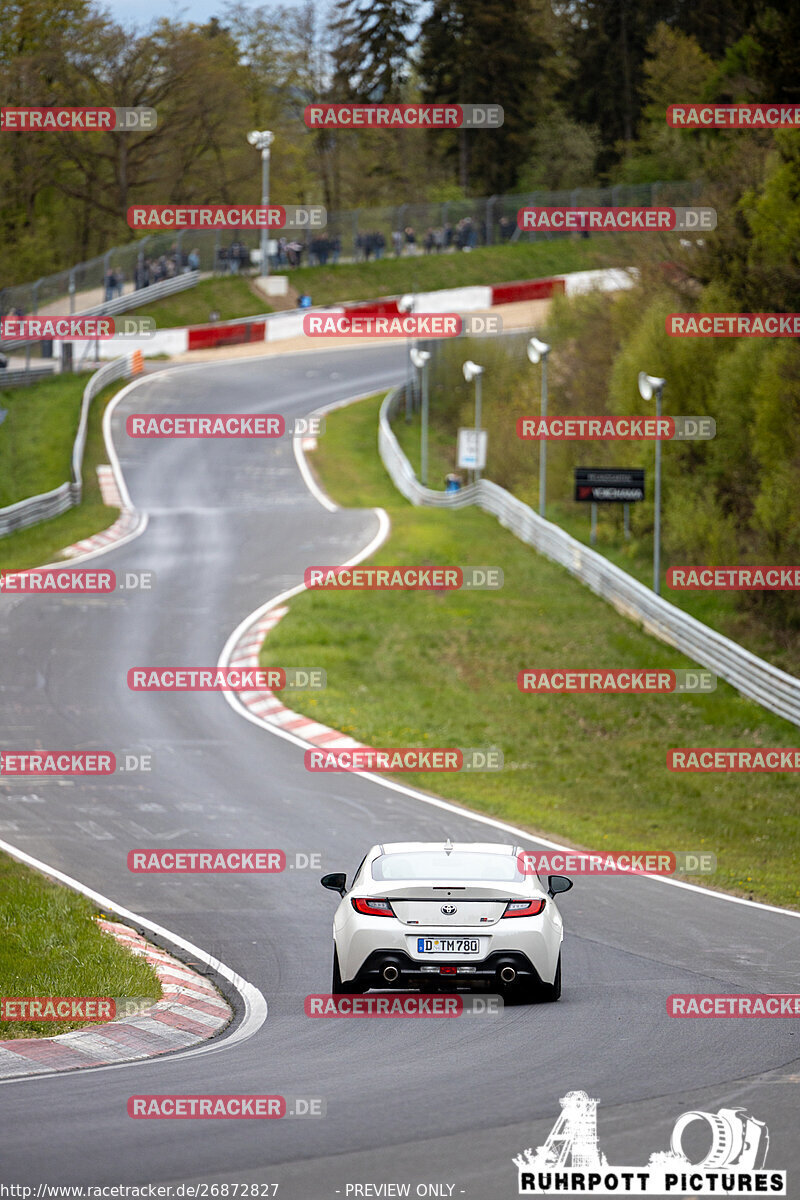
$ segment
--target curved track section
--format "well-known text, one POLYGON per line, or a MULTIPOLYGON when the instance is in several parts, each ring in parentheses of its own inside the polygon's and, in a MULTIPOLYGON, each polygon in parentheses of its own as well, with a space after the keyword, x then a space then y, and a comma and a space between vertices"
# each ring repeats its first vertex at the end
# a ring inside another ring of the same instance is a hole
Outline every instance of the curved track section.
POLYGON ((118 1184, 213 1182, 280 1183, 278 1197, 312 1200, 393 1193, 346 1190, 350 1185, 437 1184, 443 1197, 511 1198, 518 1187, 512 1156, 543 1141, 559 1113, 558 1097, 577 1087, 600 1099, 600 1137, 610 1163, 645 1163, 653 1150, 667 1149, 674 1120, 685 1110, 743 1105, 771 1128, 770 1166, 800 1173, 800 1148, 792 1128, 800 1075, 797 1021, 669 1020, 664 999, 671 991, 796 991, 800 965, 800 925, 794 915, 737 904, 645 879, 583 878, 565 900, 564 997, 559 1005, 508 1009, 497 1017, 450 1020, 308 1020, 302 998, 329 986, 333 900, 320 890, 318 872, 290 871, 274 876, 130 876, 125 855, 134 846, 228 845, 322 852, 325 868, 353 871, 367 846, 378 840, 485 837, 485 824, 450 806, 437 807, 367 777, 306 775, 299 747, 242 719, 218 694, 131 694, 125 672, 135 665, 214 665, 232 630, 268 598, 297 585, 307 564, 350 559, 376 534, 378 518, 371 511, 325 510, 305 487, 288 439, 266 446, 247 441, 126 441, 123 418, 131 411, 276 411, 299 416, 338 399, 390 385, 403 377, 404 351, 390 347, 245 360, 162 373, 131 391, 112 416, 113 432, 133 504, 149 515, 146 533, 103 558, 116 572, 152 570, 158 579, 155 591, 93 598, 4 597, 0 602, 0 683, 5 701, 4 745, 150 751, 154 771, 96 779, 0 783, 2 837, 219 958, 267 996, 270 1017, 249 1040, 194 1059, 166 1058, 124 1069, 24 1081, 1 1090, 3 1183, 118 1184), (132 1121, 125 1112, 132 1093, 236 1093, 324 1097, 326 1117, 275 1121, 132 1121))

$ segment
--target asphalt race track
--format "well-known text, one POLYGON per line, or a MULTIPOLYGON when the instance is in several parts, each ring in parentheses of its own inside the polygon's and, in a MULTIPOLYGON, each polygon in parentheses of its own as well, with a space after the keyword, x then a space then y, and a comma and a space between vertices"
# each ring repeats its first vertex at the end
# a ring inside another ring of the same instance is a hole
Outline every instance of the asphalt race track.
POLYGON ((600 1145, 612 1164, 645 1164, 652 1152, 667 1149, 674 1121, 686 1110, 742 1106, 770 1127, 769 1168, 788 1171, 790 1196, 800 1176, 796 1115, 800 1091, 800 1032, 796 1020, 675 1020, 666 1015, 665 998, 673 992, 794 992, 800 977, 800 918, 645 879, 581 877, 559 904, 565 921, 564 996, 559 1004, 508 1008, 499 1016, 435 1020, 311 1020, 304 1015, 303 997, 330 988, 332 895, 320 888, 318 871, 294 870, 271 876, 134 876, 125 868, 128 849, 144 846, 266 847, 322 854, 323 869, 353 871, 370 844, 386 840, 491 838, 486 826, 358 776, 306 774, 300 748, 243 720, 220 694, 130 693, 125 676, 132 665, 214 666, 232 629, 264 601, 301 581, 305 566, 348 559, 373 538, 379 522, 372 511, 325 511, 305 487, 289 440, 127 440, 123 418, 133 411, 278 411, 289 417, 402 380, 405 348, 397 346, 252 359, 168 371, 137 386, 115 411, 115 441, 132 499, 151 519, 144 535, 94 561, 119 572, 155 571, 155 590, 96 598, 4 597, 0 601, 0 685, 4 702, 3 748, 106 749, 154 754, 154 771, 86 781, 45 779, 0 785, 0 837, 214 954, 266 995, 270 1015, 251 1039, 227 1049, 224 1039, 191 1056, 5 1083, 0 1087, 0 1175, 4 1184, 271 1182, 285 1200, 333 1200, 355 1184, 447 1184, 438 1194, 494 1200, 518 1194, 514 1155, 543 1141, 559 1114, 559 1098, 575 1087, 598 1099, 600 1145), (325 1098, 325 1117, 271 1121, 134 1121, 125 1114, 131 1093, 241 1093, 325 1098))

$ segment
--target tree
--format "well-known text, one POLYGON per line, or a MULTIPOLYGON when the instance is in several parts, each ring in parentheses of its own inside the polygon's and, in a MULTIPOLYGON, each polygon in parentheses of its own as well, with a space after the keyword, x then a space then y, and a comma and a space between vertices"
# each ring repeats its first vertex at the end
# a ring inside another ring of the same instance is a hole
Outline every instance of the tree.
POLYGON ((622 179, 632 183, 695 178, 701 173, 708 134, 672 129, 666 123, 665 115, 669 105, 681 101, 699 101, 708 97, 714 74, 714 65, 710 57, 701 50, 695 39, 661 22, 656 27, 647 42, 647 56, 643 65, 642 100, 643 104, 641 125, 637 142, 629 148, 629 154, 623 165, 622 179))
POLYGON ((509 191, 516 185, 521 168, 530 156, 533 127, 539 115, 545 112, 554 88, 555 67, 554 22, 549 5, 542 0, 434 0, 432 11, 422 25, 419 64, 423 96, 430 102, 501 104, 504 110, 504 125, 487 131, 462 129, 457 132, 434 135, 447 153, 458 158, 457 176, 460 187, 484 194, 509 191))
POLYGON ((337 42, 333 53, 335 90, 340 99, 370 101, 401 100, 407 79, 410 40, 409 32, 414 19, 416 5, 410 0, 338 0, 331 29, 337 42))

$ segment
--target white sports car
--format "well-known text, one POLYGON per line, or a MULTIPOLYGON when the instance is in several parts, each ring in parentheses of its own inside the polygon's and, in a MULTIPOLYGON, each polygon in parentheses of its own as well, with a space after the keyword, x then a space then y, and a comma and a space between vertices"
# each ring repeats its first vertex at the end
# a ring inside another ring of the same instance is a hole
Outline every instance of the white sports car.
POLYGON ((504 843, 448 843, 393 843, 374 846, 366 855, 348 888, 345 872, 324 875, 321 885, 343 896, 334 918, 333 994, 361 993, 371 988, 405 988, 421 990, 446 990, 483 985, 524 1002, 560 998, 562 921, 553 897, 573 886, 565 876, 549 876, 546 888, 535 874, 521 872, 518 856, 523 848, 504 843))

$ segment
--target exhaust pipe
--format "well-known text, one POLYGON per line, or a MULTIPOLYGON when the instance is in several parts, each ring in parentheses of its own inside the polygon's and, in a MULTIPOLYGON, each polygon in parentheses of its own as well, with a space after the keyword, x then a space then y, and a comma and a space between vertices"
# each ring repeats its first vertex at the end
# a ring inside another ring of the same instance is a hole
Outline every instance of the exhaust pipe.
POLYGON ((500 972, 500 978, 503 983, 510 984, 516 979, 516 970, 511 966, 504 966, 500 972))
POLYGON ((385 965, 382 971, 383 979, 388 983, 394 983, 399 977, 399 969, 392 963, 385 965))

